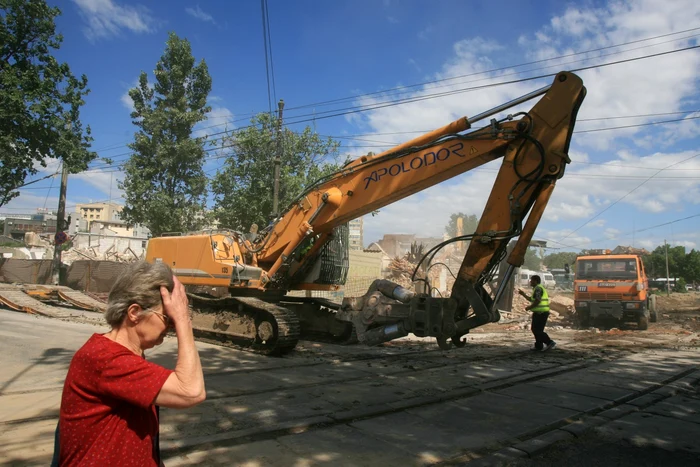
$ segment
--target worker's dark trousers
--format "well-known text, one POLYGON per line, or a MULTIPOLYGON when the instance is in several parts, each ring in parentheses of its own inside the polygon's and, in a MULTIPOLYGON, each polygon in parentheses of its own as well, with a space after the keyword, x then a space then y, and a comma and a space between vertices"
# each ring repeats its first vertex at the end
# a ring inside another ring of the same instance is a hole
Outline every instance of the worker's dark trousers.
POLYGON ((545 345, 549 345, 552 341, 545 331, 544 331, 549 314, 549 312, 532 312, 532 322, 531 329, 536 341, 535 344, 535 348, 541 350, 545 345))

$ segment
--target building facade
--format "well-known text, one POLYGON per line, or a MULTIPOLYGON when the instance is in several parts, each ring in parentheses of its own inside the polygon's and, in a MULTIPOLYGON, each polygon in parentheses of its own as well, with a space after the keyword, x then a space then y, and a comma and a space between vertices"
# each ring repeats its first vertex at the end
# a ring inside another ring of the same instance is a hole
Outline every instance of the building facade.
POLYGON ((104 221, 111 221, 120 219, 119 215, 123 207, 121 205, 114 203, 90 203, 86 204, 76 204, 76 211, 80 217, 89 222, 97 220, 104 221))
POLYGON ((361 217, 356 219, 352 220, 348 223, 349 229, 349 246, 350 250, 364 250, 363 235, 363 218, 361 217))
POLYGON ((44 209, 37 209, 37 214, 27 214, 9 215, 5 217, 4 224, 3 235, 22 241, 26 232, 34 232, 44 237, 48 236, 53 237, 56 232, 56 216, 54 213, 44 209))

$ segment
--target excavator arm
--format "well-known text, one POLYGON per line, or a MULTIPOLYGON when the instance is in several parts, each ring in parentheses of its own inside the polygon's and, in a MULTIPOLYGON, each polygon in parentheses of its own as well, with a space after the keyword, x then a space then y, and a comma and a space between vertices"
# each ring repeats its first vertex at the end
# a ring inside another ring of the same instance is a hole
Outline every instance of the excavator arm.
POLYGON ((465 156, 465 163, 472 167, 497 157, 503 157, 503 161, 477 227, 458 273, 449 298, 435 298, 428 294, 416 295, 387 281, 377 281, 363 297, 345 299, 338 318, 354 323, 360 341, 372 345, 403 336, 410 332, 420 336, 434 336, 442 348, 464 345, 460 338, 474 327, 500 320, 499 312, 495 307, 515 268, 523 265, 525 253, 550 198, 557 180, 564 175, 566 164, 570 162, 568 151, 577 113, 586 93, 582 81, 575 75, 562 72, 557 75, 552 86, 532 94, 543 93, 543 97, 517 122, 492 122, 490 127, 471 133, 469 142, 462 138, 450 141, 464 141, 473 157, 465 156), (517 243, 507 259, 509 265, 494 296, 490 296, 483 287, 505 254, 508 242, 517 237, 517 243), (480 152, 489 143, 494 144, 491 152, 480 152))

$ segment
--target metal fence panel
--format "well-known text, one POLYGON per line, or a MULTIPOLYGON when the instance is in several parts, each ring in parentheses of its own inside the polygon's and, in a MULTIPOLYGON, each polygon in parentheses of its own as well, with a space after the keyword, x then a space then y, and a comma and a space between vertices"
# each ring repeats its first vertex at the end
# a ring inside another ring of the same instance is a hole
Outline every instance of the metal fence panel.
POLYGON ((11 283, 40 284, 47 285, 52 284, 52 260, 38 260, 24 259, 0 258, 0 282, 11 283))

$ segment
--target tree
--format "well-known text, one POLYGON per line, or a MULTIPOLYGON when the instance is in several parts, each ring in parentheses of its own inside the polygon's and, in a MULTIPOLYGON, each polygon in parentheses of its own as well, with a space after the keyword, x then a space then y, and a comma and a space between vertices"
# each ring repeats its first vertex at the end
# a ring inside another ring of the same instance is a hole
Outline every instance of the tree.
POLYGON ((222 142, 222 146, 232 149, 225 161, 222 169, 213 177, 212 184, 215 214, 221 225, 233 229, 247 231, 253 223, 264 226, 271 220, 274 159, 276 155, 278 138, 282 137, 281 146, 282 150, 280 172, 279 207, 283 210, 311 183, 326 175, 337 171, 340 167, 336 162, 339 143, 329 138, 324 140, 309 127, 298 133, 285 129, 278 135, 277 120, 270 114, 262 113, 252 118, 250 126, 230 133, 222 142))
POLYGON ((50 8, 44 0, 0 0, 0 151, 2 158, 0 169, 0 207, 19 195, 18 189, 24 185, 26 178, 37 173, 37 164, 46 168, 48 158, 60 158, 70 173, 77 173, 86 169, 89 163, 98 156, 89 150, 92 139, 89 126, 84 129, 80 120, 80 108, 84 103, 83 97, 88 94, 86 75, 78 79, 72 74, 68 65, 57 61, 53 54, 62 44, 62 35, 56 33, 54 20, 60 13, 59 8, 50 8))
POLYGON ((666 277, 666 249, 668 249, 668 269, 670 278, 677 278, 681 276, 682 272, 682 268, 685 261, 685 247, 681 246, 672 247, 664 245, 660 245, 649 255, 643 258, 645 269, 650 277, 655 278, 666 277))
POLYGON ((572 269, 572 270, 578 254, 574 252, 560 252, 551 254, 545 256, 543 262, 545 266, 549 269, 563 269, 565 264, 568 264, 572 269))
POLYGON ((542 262, 535 249, 531 248, 528 248, 525 255, 524 262, 522 268, 538 271, 541 269, 542 262))
POLYGON ((690 283, 695 284, 700 283, 700 251, 693 249, 686 255, 682 268, 682 272, 681 274, 689 284, 690 283))
POLYGON ((135 152, 124 166, 125 178, 120 184, 125 193, 126 202, 121 215, 128 223, 145 225, 156 236, 166 232, 179 232, 199 229, 208 221, 205 213, 207 190, 207 180, 203 170, 205 154, 203 138, 192 138, 193 126, 206 118, 206 114, 212 109, 206 104, 212 81, 204 59, 196 64, 188 41, 170 32, 164 53, 156 65, 154 86, 150 86, 145 71, 140 74, 138 86, 129 91, 135 110, 130 114, 134 124, 140 129, 135 133, 135 141, 128 146, 135 152))
POLYGON ((450 216, 450 220, 445 228, 447 235, 452 238, 458 236, 458 219, 462 217, 462 230, 461 234, 465 235, 473 233, 476 231, 478 224, 478 219, 476 215, 467 215, 460 212, 458 213, 454 213, 450 216))

